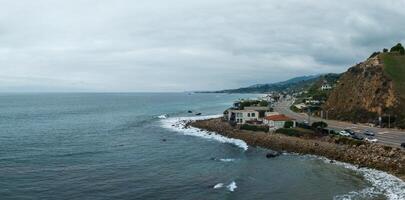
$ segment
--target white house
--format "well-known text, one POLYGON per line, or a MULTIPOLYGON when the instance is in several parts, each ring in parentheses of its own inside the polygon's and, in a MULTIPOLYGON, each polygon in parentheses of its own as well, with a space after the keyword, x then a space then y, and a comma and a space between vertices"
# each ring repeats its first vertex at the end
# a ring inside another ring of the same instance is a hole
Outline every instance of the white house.
POLYGON ((321 86, 321 90, 328 90, 333 89, 331 88, 333 87, 328 84, 324 84, 321 86))
POLYGON ((264 124, 268 125, 270 129, 274 129, 283 128, 286 122, 288 121, 292 121, 293 123, 293 127, 296 127, 296 123, 294 119, 288 117, 282 114, 278 114, 280 115, 276 115, 266 116, 263 120, 263 124, 264 124))
POLYGON ((228 110, 228 117, 229 121, 236 122, 234 123, 240 124, 244 124, 249 121, 259 121, 259 112, 254 110, 228 110))

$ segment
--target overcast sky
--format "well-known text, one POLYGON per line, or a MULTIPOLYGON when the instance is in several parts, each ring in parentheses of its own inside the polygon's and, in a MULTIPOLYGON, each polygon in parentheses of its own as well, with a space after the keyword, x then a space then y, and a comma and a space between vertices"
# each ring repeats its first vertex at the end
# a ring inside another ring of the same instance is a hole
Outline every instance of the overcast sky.
POLYGON ((93 0, 0 0, 0 91, 108 91, 123 92, 209 90, 233 88, 259 83, 268 83, 280 81, 297 76, 308 75, 330 72, 342 72, 352 65, 363 60, 373 52, 400 42, 405 42, 405 0, 353 0, 341 1, 303 0, 93 0))

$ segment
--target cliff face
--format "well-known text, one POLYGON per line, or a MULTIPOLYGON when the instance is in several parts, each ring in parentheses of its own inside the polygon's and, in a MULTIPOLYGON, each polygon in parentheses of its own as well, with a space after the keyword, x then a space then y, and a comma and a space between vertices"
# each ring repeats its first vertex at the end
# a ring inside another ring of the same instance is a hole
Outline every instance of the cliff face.
POLYGON ((368 59, 367 60, 352 67, 341 76, 335 89, 331 93, 323 108, 328 111, 330 118, 361 122, 375 122, 381 114, 383 116, 388 114, 393 115, 400 111, 400 105, 401 101, 399 93, 396 89, 394 82, 385 72, 385 67, 382 55, 380 54, 368 59))

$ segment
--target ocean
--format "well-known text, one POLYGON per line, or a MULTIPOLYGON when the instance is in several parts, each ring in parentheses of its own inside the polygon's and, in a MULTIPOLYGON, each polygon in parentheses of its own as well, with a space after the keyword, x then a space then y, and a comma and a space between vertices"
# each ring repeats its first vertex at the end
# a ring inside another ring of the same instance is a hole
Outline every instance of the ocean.
POLYGON ((167 199, 271 199, 279 200, 290 199, 308 200, 325 199, 405 199, 405 183, 393 176, 380 171, 362 168, 339 162, 330 163, 327 159, 315 156, 285 153, 277 158, 266 159, 266 149, 251 147, 242 141, 223 137, 217 134, 183 126, 185 120, 214 117, 219 115, 237 99, 253 97, 252 95, 232 94, 149 93, 40 93, 12 94, 4 93, 0 95, 0 200, 41 199, 90 199, 140 199, 144 200, 167 199), (201 113, 201 117, 194 114, 201 113))

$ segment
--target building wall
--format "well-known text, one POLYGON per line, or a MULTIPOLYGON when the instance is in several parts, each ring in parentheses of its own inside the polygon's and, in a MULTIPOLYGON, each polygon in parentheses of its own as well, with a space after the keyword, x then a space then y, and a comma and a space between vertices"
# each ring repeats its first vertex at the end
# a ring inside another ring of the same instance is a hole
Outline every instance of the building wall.
POLYGON ((257 111, 246 111, 242 112, 235 112, 235 119, 236 123, 241 124, 247 123, 245 122, 247 121, 254 120, 258 120, 259 114, 257 111))

